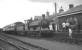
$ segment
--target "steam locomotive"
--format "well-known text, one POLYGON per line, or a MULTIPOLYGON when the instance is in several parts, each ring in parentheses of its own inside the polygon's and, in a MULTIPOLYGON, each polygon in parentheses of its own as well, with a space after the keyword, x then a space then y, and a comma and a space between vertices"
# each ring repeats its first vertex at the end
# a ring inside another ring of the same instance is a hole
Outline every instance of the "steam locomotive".
POLYGON ((41 36, 45 37, 48 36, 52 36, 54 34, 51 34, 55 31, 51 30, 50 29, 49 25, 50 27, 50 21, 44 18, 45 16, 43 14, 43 19, 42 20, 38 20, 34 21, 35 20, 31 21, 33 20, 29 20, 29 22, 25 24, 26 23, 18 22, 5 26, 3 29, 4 32, 7 33, 19 35, 23 35, 32 36, 41 36))

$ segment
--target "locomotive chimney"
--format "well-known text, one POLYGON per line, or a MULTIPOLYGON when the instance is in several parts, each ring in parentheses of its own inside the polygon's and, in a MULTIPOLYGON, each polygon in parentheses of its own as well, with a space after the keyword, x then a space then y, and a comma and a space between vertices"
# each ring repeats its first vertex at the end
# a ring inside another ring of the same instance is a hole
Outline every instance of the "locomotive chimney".
POLYGON ((46 14, 48 18, 49 16, 49 12, 47 10, 46 14))
POLYGON ((42 19, 45 19, 45 14, 42 14, 42 19))

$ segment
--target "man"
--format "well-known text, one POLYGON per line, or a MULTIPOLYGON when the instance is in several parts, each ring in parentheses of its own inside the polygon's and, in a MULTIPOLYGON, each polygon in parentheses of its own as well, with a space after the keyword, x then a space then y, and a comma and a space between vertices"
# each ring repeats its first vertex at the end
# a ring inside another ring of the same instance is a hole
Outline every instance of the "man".
POLYGON ((65 25, 66 25, 66 30, 68 30, 70 25, 69 21, 68 23, 67 21, 65 25))
POLYGON ((73 29, 69 28, 69 38, 72 38, 72 30, 73 29))
POLYGON ((66 27, 69 33, 69 38, 72 38, 72 32, 73 32, 71 27, 73 26, 71 25, 70 24, 67 20, 66 25, 66 27))
POLYGON ((50 31, 51 30, 53 30, 53 27, 51 23, 49 26, 50 31))
POLYGON ((66 23, 64 22, 62 23, 63 31, 65 31, 66 27, 66 23))

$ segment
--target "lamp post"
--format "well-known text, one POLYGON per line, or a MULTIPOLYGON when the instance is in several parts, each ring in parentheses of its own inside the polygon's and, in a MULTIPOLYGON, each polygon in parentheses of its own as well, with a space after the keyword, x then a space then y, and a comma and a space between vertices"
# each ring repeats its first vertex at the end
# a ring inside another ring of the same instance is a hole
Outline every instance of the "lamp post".
POLYGON ((25 22, 25 31, 29 30, 28 29, 28 20, 24 20, 25 22))

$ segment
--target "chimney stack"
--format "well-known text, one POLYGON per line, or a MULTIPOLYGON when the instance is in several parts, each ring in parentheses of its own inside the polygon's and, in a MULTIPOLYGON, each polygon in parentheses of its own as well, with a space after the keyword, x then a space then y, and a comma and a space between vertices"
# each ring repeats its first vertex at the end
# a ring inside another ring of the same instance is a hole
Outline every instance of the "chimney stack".
POLYGON ((54 2, 55 6, 55 15, 57 12, 57 4, 55 3, 54 2))
POLYGON ((75 6, 73 4, 69 4, 69 9, 73 8, 75 6))

